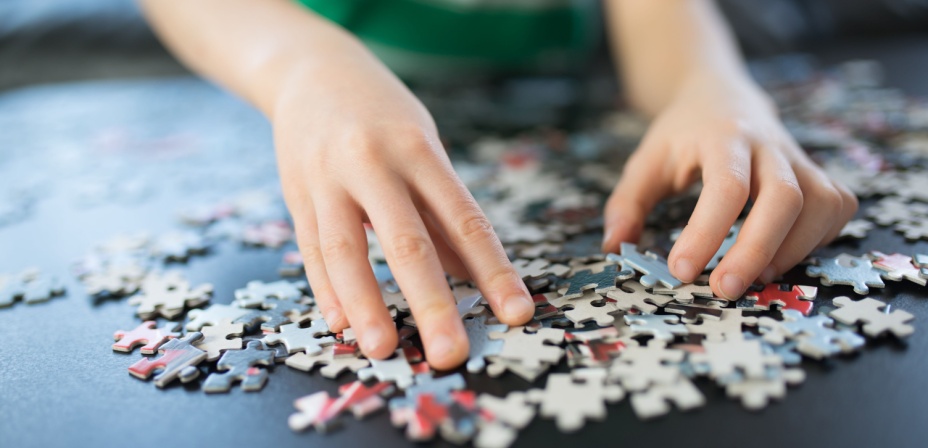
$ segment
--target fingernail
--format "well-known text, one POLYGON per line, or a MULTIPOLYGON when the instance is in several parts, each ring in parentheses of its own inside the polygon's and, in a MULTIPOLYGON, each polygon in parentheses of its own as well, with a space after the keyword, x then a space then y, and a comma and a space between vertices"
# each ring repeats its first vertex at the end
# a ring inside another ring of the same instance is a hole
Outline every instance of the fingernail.
POLYGON ((695 265, 687 259, 679 259, 674 264, 674 269, 676 277, 682 281, 688 283, 693 282, 699 274, 695 265))
POLYGON ((605 250, 607 248, 607 244, 611 242, 611 238, 613 234, 611 227, 607 227, 604 233, 602 244, 602 248, 605 250))
POLYGON ((373 326, 366 329, 363 334, 365 336, 361 339, 361 343, 363 351, 368 354, 373 353, 379 348, 385 336, 385 332, 381 327, 373 326))
POLYGON ((728 273, 721 278, 719 286, 723 297, 729 300, 734 300, 740 297, 745 288, 744 282, 736 275, 728 273))
POLYGON ((530 316, 533 314, 534 302, 528 297, 521 295, 511 296, 503 302, 503 311, 509 319, 518 319, 523 316, 530 316))
POLYGON ((341 318, 341 314, 338 310, 333 308, 328 310, 324 314, 324 319, 329 327, 333 327, 338 324, 341 318))
POLYGON ((447 333, 439 332, 430 339, 427 349, 431 354, 437 358, 442 357, 447 357, 455 352, 455 344, 452 338, 447 333))
POLYGON ((759 277, 760 281, 765 284, 770 283, 774 281, 776 276, 776 268, 771 264, 764 269, 759 277))

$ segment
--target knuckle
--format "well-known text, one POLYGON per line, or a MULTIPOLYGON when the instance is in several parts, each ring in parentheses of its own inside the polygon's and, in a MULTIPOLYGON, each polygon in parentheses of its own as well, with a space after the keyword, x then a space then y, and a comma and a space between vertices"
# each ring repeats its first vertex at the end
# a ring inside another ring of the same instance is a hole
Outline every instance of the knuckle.
POLYGON ((442 319, 452 319, 458 314, 449 301, 437 300, 428 300, 419 303, 414 312, 416 318, 418 322, 430 322, 434 325, 444 326, 442 319))
POLYGON ((490 290, 500 290, 510 285, 516 285, 522 282, 515 270, 507 265, 493 269, 485 274, 486 283, 490 290))
POLYGON ((859 201, 856 195, 843 186, 839 185, 836 187, 842 199, 842 205, 843 211, 846 216, 853 216, 858 211, 859 207, 859 201))
POLYGON ((815 202, 817 207, 822 207, 830 213, 835 213, 842 210, 844 200, 840 192, 833 186, 829 184, 825 184, 815 189, 815 202))
POLYGON ((422 262, 428 259, 432 247, 429 239, 425 236, 419 233, 406 233, 394 237, 392 241, 392 251, 395 264, 404 265, 422 262))
POLYGON ((742 256, 744 260, 751 260, 753 263, 744 263, 743 266, 745 265, 749 266, 754 263, 766 265, 774 257, 776 248, 771 247, 763 244, 751 244, 746 246, 742 249, 743 253, 742 256))
POLYGON ((722 194, 727 195, 739 201, 742 199, 746 200, 750 190, 750 180, 748 175, 742 171, 734 170, 730 170, 727 174, 719 176, 715 180, 714 184, 716 189, 722 194))
POLYGON ((313 266, 323 264, 323 257, 320 245, 314 242, 303 244, 300 250, 303 256, 305 266, 313 266))
POLYGON ((354 253, 358 248, 356 243, 346 235, 340 234, 332 234, 320 239, 322 258, 330 261, 342 258, 349 254, 354 253))
POLYGON ((804 193, 798 184, 794 181, 785 179, 777 182, 774 188, 774 193, 778 201, 782 201, 785 207, 791 208, 797 210, 801 209, 804 203, 804 193))
POLYGON ((472 213, 459 222, 457 234, 463 242, 471 242, 495 237, 494 230, 489 220, 481 213, 472 213))

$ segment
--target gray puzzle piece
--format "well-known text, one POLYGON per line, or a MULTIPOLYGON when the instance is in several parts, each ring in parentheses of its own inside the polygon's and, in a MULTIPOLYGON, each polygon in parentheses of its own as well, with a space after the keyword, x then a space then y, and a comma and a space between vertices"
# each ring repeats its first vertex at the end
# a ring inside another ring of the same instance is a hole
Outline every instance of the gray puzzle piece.
POLYGON ((603 269, 599 272, 594 272, 590 269, 586 269, 575 272, 572 276, 560 281, 559 286, 566 286, 563 290, 563 298, 574 298, 582 296, 585 291, 592 289, 598 293, 604 293, 613 290, 617 288, 617 281, 623 281, 634 276, 633 272, 629 270, 618 270, 618 266, 614 264, 603 266, 603 269))
POLYGON ((204 384, 204 391, 208 393, 215 393, 228 392, 236 381, 240 381, 242 390, 247 391, 258 391, 263 388, 268 378, 268 370, 255 367, 260 365, 269 366, 274 363, 274 351, 266 350, 260 341, 252 340, 247 345, 245 349, 225 352, 217 363, 218 372, 210 374, 204 384))
POLYGON ((320 319, 312 322, 310 327, 304 328, 300 328, 300 323, 295 323, 284 325, 280 327, 281 332, 277 333, 267 334, 264 338, 264 342, 269 345, 274 345, 282 343, 287 347, 288 352, 293 353, 304 351, 306 354, 311 355, 321 352, 323 346, 335 343, 335 338, 332 336, 321 336, 329 333, 329 329, 325 321, 320 319))
POLYGON ((305 295, 305 290, 308 286, 305 281, 298 281, 292 282, 283 280, 267 283, 256 280, 247 283, 245 288, 236 290, 234 294, 235 298, 235 305, 241 308, 265 308, 274 304, 268 300, 297 302, 305 295))
POLYGON ((638 252, 636 244, 626 243, 621 243, 621 255, 611 254, 607 255, 607 260, 616 261, 622 264, 623 268, 629 267, 644 274, 639 278, 639 282, 647 287, 652 287, 660 282, 664 287, 671 289, 677 288, 683 284, 680 280, 672 276, 669 271, 666 260, 656 254, 650 253, 642 254, 638 252))
POLYGON ((476 318, 464 320, 464 326, 468 337, 469 347, 469 359, 467 363, 467 370, 472 373, 478 373, 484 370, 486 364, 485 357, 488 356, 496 355, 502 350, 504 341, 496 339, 490 339, 490 333, 502 333, 508 331, 508 326, 504 324, 487 324, 487 316, 480 316, 476 318))
POLYGON ((823 285, 830 286, 836 284, 852 286, 857 294, 865 295, 869 293, 869 287, 884 288, 885 284, 881 276, 881 272, 873 267, 872 263, 869 259, 862 257, 855 257, 847 255, 842 255, 835 258, 822 258, 817 260, 817 264, 808 266, 805 273, 812 277, 820 277, 823 285))
POLYGON ((624 318, 632 335, 650 335, 659 340, 666 341, 671 341, 677 336, 682 336, 689 333, 687 327, 679 324, 679 316, 673 315, 655 315, 625 315, 624 318))
POLYGON ((414 373, 404 353, 403 349, 398 349, 393 358, 382 360, 370 359, 371 366, 358 370, 358 378, 362 381, 367 381, 375 377, 379 381, 393 382, 399 389, 406 389, 414 384, 414 373))

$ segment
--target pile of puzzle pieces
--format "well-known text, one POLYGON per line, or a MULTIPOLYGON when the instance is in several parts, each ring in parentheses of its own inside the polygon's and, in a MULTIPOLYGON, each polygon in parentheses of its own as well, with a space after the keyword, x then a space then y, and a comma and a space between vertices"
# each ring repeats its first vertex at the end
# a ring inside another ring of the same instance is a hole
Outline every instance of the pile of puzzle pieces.
MULTIPOLYGON (((869 296, 872 288, 893 288, 902 281, 924 288, 928 282, 928 256, 916 252, 887 254, 871 248, 831 257, 815 254, 793 272, 806 275, 799 284, 780 282, 752 288, 736 301, 715 297, 704 276, 688 285, 670 276, 664 256, 696 202, 693 194, 663 202, 652 215, 642 240, 613 254, 600 253, 602 203, 617 181, 622 154, 628 155, 646 128, 633 118, 618 113, 591 129, 577 130, 565 141, 546 133, 474 141, 469 158, 454 157, 454 165, 486 213, 537 304, 533 320, 516 328, 499 323, 473 283, 448 277, 469 341, 469 359, 461 371, 433 372, 427 363, 405 295, 388 275, 379 277, 383 302, 394 317, 401 340, 392 358, 381 360, 366 359, 359 351, 352 329, 332 334, 313 301, 310 285, 301 280, 243 281, 231 297, 214 297, 212 284, 190 282, 183 268, 190 257, 209 256, 215 246, 231 242, 280 253, 280 277, 302 277, 305 271, 279 191, 264 189, 247 190, 223 200, 184 207, 178 213, 179 229, 157 236, 127 234, 99 244, 73 266, 73 272, 94 299, 123 299, 134 308, 134 323, 114 333, 113 351, 139 355, 127 368, 131 375, 159 386, 200 381, 204 393, 228 393, 237 383, 244 391, 261 391, 277 365, 345 382, 334 396, 322 391, 296 399, 289 425, 294 431, 333 431, 348 412, 360 419, 383 409, 410 440, 442 439, 484 447, 508 447, 534 418, 551 419, 562 432, 579 431, 587 421, 605 419, 610 404, 627 399, 638 418, 648 419, 705 406, 704 387, 718 387, 749 410, 761 409, 804 380, 802 364, 858 352, 872 339, 904 339, 913 333, 912 314, 869 296), (501 396, 479 391, 466 380, 473 375, 524 378, 524 387, 501 396)), ((853 247, 878 226, 892 226, 910 244, 926 238, 928 139, 914 131, 928 129, 925 104, 901 100, 879 85, 879 74, 870 63, 848 64, 829 76, 797 76, 791 61, 772 62, 757 74, 780 105, 786 125, 829 173, 849 185, 864 202, 860 218, 847 225, 835 245, 853 247)), ((63 292, 55 279, 30 271, 0 278, 0 306, 45 300, 63 292)), ((738 238, 741 223, 735 223, 704 274, 710 273, 738 238)), ((383 271, 385 258, 373 229, 367 228, 370 263, 383 271)))

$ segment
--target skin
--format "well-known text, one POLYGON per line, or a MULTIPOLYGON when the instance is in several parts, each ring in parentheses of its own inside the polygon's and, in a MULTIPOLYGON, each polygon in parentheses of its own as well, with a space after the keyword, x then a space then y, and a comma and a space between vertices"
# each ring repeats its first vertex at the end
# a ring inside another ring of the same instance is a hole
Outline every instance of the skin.
MULTIPOLYGON (((487 219, 451 167, 430 114, 412 93, 350 33, 289 0, 140 0, 146 15, 161 39, 186 65, 243 97, 260 109, 272 123, 284 197, 293 217, 299 245, 317 301, 332 331, 354 327, 363 353, 376 359, 391 356, 398 338, 369 265, 363 223, 371 223, 377 231, 388 262, 415 315, 429 362, 437 369, 454 368, 466 359, 469 345, 443 272, 473 279, 502 323, 518 326, 531 318, 534 307, 525 286, 510 264, 487 219)), ((607 18, 629 98, 637 108, 655 119, 607 205, 604 250, 615 251, 621 241, 637 241, 646 215, 657 201, 702 178, 705 185, 696 210, 669 257, 672 272, 682 280, 692 281, 708 262, 750 196, 756 202, 737 242, 711 277, 712 288, 723 297, 737 297, 753 280, 769 281, 804 258, 815 247, 832 239, 857 208, 856 198, 843 187, 829 180, 803 153, 782 127, 770 102, 745 73, 726 28, 711 2, 698 0, 627 0, 607 2, 607 18)))

